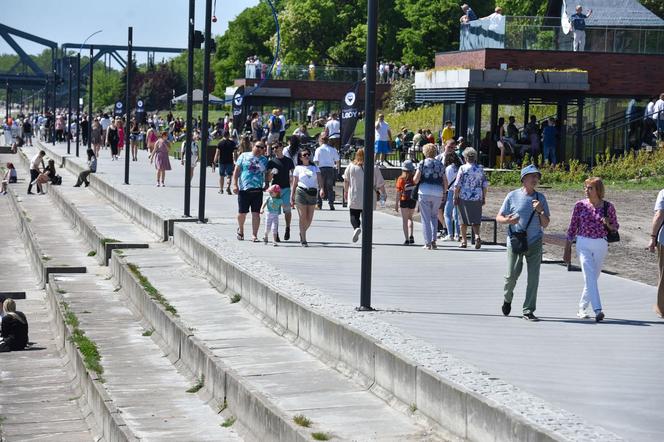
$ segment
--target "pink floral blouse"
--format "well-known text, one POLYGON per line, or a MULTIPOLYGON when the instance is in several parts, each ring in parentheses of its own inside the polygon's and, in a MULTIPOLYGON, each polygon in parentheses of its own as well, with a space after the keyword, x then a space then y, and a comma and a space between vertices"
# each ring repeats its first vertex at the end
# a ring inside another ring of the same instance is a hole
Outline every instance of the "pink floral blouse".
POLYGON ((614 205, 609 202, 605 202, 600 208, 595 208, 587 199, 579 201, 575 204, 567 234, 567 240, 572 241, 578 236, 595 239, 600 238, 605 238, 607 235, 607 230, 602 221, 605 215, 604 208, 604 204, 606 205, 606 211, 611 225, 617 229, 619 226, 616 211, 614 205))

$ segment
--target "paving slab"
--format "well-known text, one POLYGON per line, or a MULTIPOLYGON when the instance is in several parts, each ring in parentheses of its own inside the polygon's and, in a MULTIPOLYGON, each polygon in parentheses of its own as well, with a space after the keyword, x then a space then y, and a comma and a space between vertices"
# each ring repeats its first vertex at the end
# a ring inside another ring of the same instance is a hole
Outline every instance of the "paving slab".
POLYGON ((143 336, 145 329, 127 306, 127 300, 117 290, 111 281, 90 275, 55 275, 55 281, 63 292, 62 297, 79 319, 81 330, 98 345, 103 369, 104 386, 114 405, 121 413, 123 420, 135 435, 142 440, 208 440, 239 441, 243 439, 232 429, 220 427, 224 419, 197 395, 185 392, 196 382, 179 373, 157 344, 149 336, 143 336))
MULTIPOLYGON (((500 312, 506 260, 504 247, 484 246, 481 251, 457 249, 455 244, 445 243, 436 252, 401 246, 401 220, 382 213, 374 214, 373 281, 373 305, 380 310, 368 315, 352 311, 359 302, 360 246, 351 242, 348 210, 316 211, 308 238, 310 247, 304 250, 295 241, 275 247, 234 240, 237 198, 216 193, 217 177, 210 170, 207 175, 206 215, 210 224, 182 226, 205 244, 257 275, 278 279, 304 302, 385 342, 387 346, 455 381, 471 382, 471 388, 545 424, 563 408, 577 417, 560 418, 566 427, 594 423, 630 440, 657 441, 664 439, 658 410, 664 409, 664 384, 657 381, 661 373, 662 358, 653 348, 654 343, 664 341, 664 322, 657 319, 651 311, 656 288, 615 276, 602 274, 599 282, 607 319, 603 324, 576 320, 576 307, 583 284, 581 274, 556 265, 542 266, 537 314, 543 319, 540 323, 528 323, 514 316, 505 319, 500 312), (505 387, 493 388, 494 379, 502 380, 542 401, 523 399, 517 391, 503 392, 505 387), (484 376, 484 382, 463 377, 466 372, 484 376), (393 335, 381 336, 387 322, 393 335), (543 406, 550 414, 536 411, 543 406)), ((142 154, 131 166, 131 184, 122 190, 145 206, 165 215, 182 213, 184 170, 175 160, 167 178, 167 188, 154 188, 154 170, 142 154)), ((99 178, 118 186, 122 179, 123 165, 109 161, 102 154, 99 178)), ((525 274, 517 285, 513 311, 517 314, 525 289, 525 274)), ((198 197, 196 172, 192 192, 192 213, 196 213, 198 197)), ((417 224, 415 237, 419 244, 422 232, 417 224)), ((489 191, 489 198, 504 198, 489 191)), ((292 230, 297 233, 297 213, 292 230)), ((64 152, 60 144, 55 150, 64 152)))

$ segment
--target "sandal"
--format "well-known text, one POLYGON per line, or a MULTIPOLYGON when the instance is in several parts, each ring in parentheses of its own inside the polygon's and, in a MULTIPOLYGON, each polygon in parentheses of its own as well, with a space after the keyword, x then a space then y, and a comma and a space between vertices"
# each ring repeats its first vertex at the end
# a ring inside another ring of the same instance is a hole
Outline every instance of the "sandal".
POLYGON ((467 248, 467 242, 462 242, 459 246, 459 248, 463 249, 467 248))
POLYGON ((253 237, 252 240, 252 242, 257 243, 259 242, 259 239, 257 237, 253 237))
POLYGON ((238 228, 236 232, 236 236, 239 241, 240 239, 240 241, 244 239, 244 237, 243 232, 242 234, 239 228, 238 228))
POLYGON ((478 237, 477 236, 475 243, 475 249, 479 249, 481 248, 482 242, 480 238, 478 237))

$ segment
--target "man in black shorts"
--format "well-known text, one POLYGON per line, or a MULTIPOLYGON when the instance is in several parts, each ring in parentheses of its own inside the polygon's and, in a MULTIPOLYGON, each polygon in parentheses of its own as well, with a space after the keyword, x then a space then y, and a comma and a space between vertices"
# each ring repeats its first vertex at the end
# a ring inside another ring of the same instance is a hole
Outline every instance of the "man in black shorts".
POLYGON ((218 164, 219 170, 219 193, 223 194, 224 177, 227 177, 227 183, 226 192, 230 195, 232 194, 231 189, 231 182, 234 169, 234 164, 235 160, 234 156, 237 148, 236 143, 230 139, 230 135, 228 131, 224 131, 222 140, 218 144, 213 162, 213 167, 218 164))
POLYGON ((244 152, 237 159, 232 179, 233 181, 233 193, 238 195, 238 219, 237 240, 244 240, 244 225, 247 213, 252 212, 252 242, 258 242, 258 232, 260 225, 260 211, 262 204, 263 192, 271 178, 271 174, 267 167, 268 163, 268 159, 264 156, 266 148, 262 141, 255 142, 251 152, 244 152))
MULTIPOLYGON (((278 184, 281 188, 281 198, 283 202, 282 208, 284 213, 286 224, 284 238, 287 242, 290 238, 290 228, 292 215, 291 211, 290 198, 292 172, 295 166, 292 160, 283 154, 283 145, 279 142, 272 146, 272 151, 275 155, 268 163, 268 170, 272 175, 272 180, 271 184, 278 184)), ((277 241, 280 237, 277 235, 277 241)))

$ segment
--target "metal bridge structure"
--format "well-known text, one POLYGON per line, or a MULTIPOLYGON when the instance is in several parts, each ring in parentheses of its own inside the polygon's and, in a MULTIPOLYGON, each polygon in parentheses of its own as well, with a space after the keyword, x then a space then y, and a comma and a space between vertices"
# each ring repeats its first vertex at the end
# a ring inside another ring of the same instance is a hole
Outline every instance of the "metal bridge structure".
MULTIPOLYGON (((25 107, 34 111, 44 111, 65 105, 70 89, 76 97, 83 96, 82 90, 88 80, 89 63, 96 63, 103 59, 104 65, 108 70, 113 62, 117 63, 122 69, 126 68, 128 61, 126 57, 128 47, 121 45, 67 43, 61 44, 0 23, 0 39, 4 40, 18 57, 17 62, 7 70, 0 70, 0 88, 4 88, 6 93, 5 107, 7 116, 11 113, 11 103, 20 104, 21 109, 25 107), (39 65, 35 60, 21 45, 17 38, 23 39, 51 50, 50 64, 48 67, 39 65), (80 55, 82 50, 86 50, 87 56, 81 60, 80 55)), ((184 52, 186 48, 178 48, 151 46, 132 46, 132 51, 146 53, 148 66, 154 66, 156 53, 177 54, 184 52)))

